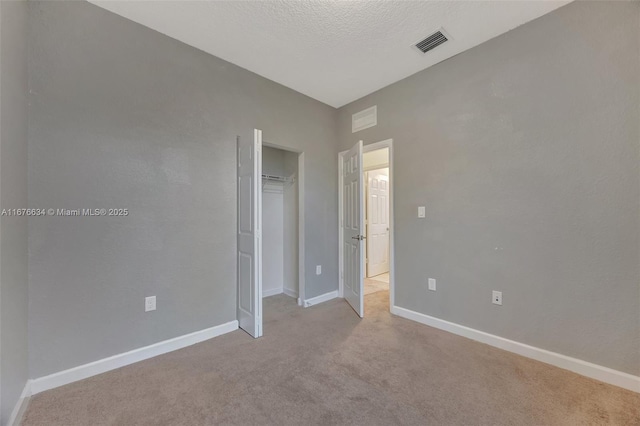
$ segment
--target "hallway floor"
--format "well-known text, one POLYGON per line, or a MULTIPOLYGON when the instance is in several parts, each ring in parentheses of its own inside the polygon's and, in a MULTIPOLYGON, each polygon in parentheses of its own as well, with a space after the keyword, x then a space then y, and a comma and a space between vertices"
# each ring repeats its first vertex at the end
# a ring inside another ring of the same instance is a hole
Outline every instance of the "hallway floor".
POLYGON ((366 278, 364 280, 364 295, 371 294, 380 291, 389 291, 389 272, 372 277, 366 278))
POLYGON ((196 345, 36 395, 32 399, 22 425, 346 425, 574 425, 597 424, 640 425, 640 395, 473 341, 391 315, 388 311, 388 292, 380 291, 367 296, 365 318, 360 320, 343 299, 337 299, 309 308, 300 308, 284 295, 265 299, 264 337, 256 340, 239 330, 196 345))

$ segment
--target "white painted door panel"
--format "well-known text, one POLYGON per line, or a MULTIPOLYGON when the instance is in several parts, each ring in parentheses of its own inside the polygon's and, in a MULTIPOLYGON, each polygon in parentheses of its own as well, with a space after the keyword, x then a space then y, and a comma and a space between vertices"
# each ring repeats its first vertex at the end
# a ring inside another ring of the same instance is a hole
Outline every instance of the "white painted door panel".
POLYGON ((367 276, 370 277, 389 272, 389 178, 388 168, 376 170, 367 172, 367 238, 366 242, 367 246, 367 276))
POLYGON ((363 145, 362 140, 343 156, 343 209, 342 213, 343 235, 343 269, 344 297, 361 318, 364 314, 363 292, 364 286, 364 252, 362 243, 364 238, 364 186, 362 166, 363 162, 363 145))
POLYGON ((261 158, 262 142, 262 131, 255 129, 253 140, 237 139, 238 177, 238 267, 237 275, 238 283, 238 295, 237 314, 240 327, 255 338, 262 336, 262 256, 261 247, 262 215, 261 208, 262 204, 261 177, 262 162, 261 158))

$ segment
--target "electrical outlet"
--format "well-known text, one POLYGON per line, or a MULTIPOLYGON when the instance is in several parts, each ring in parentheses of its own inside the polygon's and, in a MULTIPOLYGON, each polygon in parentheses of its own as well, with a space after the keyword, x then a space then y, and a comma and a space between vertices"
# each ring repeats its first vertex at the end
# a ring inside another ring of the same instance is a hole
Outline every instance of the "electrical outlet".
POLYGON ((156 310, 156 296, 145 297, 145 312, 153 311, 156 310))
POLYGON ((317 265, 316 268, 316 275, 321 275, 322 271, 322 269, 321 265, 317 265))
POLYGON ((436 291, 436 279, 430 278, 428 280, 428 290, 435 291, 436 291))
POLYGON ((493 291, 492 294, 492 303, 498 305, 502 305, 502 292, 498 291, 493 291))

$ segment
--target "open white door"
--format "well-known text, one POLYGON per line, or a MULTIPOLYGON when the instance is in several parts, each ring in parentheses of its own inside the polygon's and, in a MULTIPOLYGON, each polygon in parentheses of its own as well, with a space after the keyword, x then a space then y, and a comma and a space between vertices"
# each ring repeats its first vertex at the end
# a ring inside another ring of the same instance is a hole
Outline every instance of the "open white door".
POLYGON ((367 277, 370 277, 389 272, 389 178, 388 168, 369 171, 367 175, 367 269, 367 277))
POLYGON ((360 141, 343 156, 343 194, 344 200, 342 212, 343 232, 343 239, 342 243, 343 251, 344 297, 361 318, 364 314, 364 301, 363 297, 364 283, 363 273, 364 269, 364 252, 363 248, 364 230, 364 187, 362 166, 363 162, 363 143, 360 141))
POLYGON ((238 250, 237 264, 238 294, 237 315, 240 327, 252 336, 257 338, 262 336, 262 263, 261 240, 262 227, 261 200, 261 176, 262 162, 261 158, 262 142, 262 131, 255 129, 253 140, 237 139, 238 177, 238 250))

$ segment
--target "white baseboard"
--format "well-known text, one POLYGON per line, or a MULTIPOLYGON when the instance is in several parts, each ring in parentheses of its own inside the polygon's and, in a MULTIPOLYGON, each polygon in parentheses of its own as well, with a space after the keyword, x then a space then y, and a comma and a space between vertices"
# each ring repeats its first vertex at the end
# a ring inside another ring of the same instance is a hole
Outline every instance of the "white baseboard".
POLYGON ((277 288, 279 289, 263 290, 263 298, 264 298, 280 294, 284 294, 291 297, 296 298, 298 297, 298 292, 296 291, 285 288, 277 288))
POLYGON ((286 294, 286 295, 297 299, 298 297, 298 293, 297 291, 285 288, 284 289, 284 294, 286 294))
POLYGON ((112 370, 163 354, 195 344, 233 331, 238 329, 238 320, 230 322, 160 342, 144 347, 96 361, 66 370, 31 380, 31 393, 35 394, 112 370))
POLYGON ((263 298, 269 297, 275 295, 284 293, 282 288, 275 288, 277 289, 264 290, 263 288, 263 298))
POLYGON ((19 399, 16 404, 8 421, 7 426, 19 426, 26 411, 31 395, 31 382, 32 381, 28 380, 19 399))
POLYGON ((304 307, 308 307, 322 303, 338 297, 338 290, 336 290, 331 292, 305 300, 303 305, 304 307))
POLYGON ((458 335, 477 341, 539 361, 577 373, 584 376, 640 393, 640 377, 571 357, 528 345, 457 324, 399 307, 394 305, 391 309, 392 314, 458 335))

